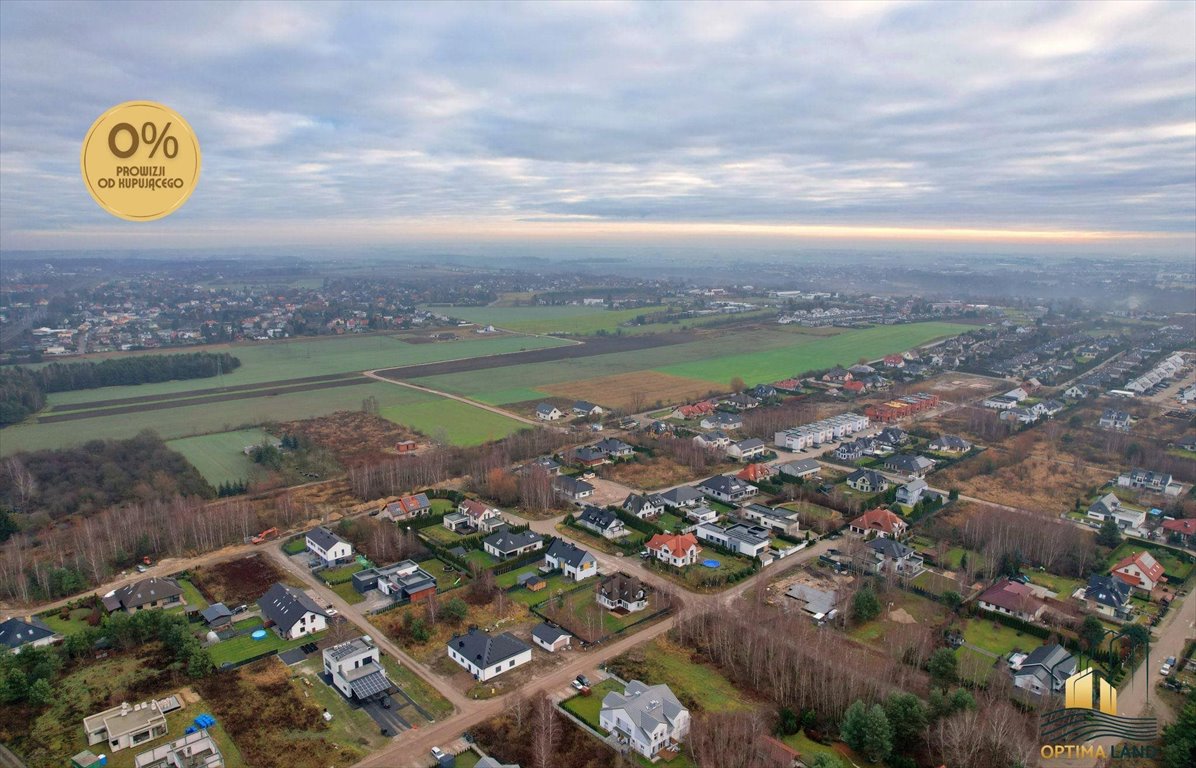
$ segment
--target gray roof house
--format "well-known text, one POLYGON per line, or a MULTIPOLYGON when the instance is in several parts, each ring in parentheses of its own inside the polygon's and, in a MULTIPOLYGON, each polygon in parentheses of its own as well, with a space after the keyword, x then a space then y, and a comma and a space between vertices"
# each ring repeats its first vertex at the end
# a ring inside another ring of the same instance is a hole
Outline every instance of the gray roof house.
POLYGON ((734 476, 726 475, 715 475, 699 483, 697 489, 722 501, 733 503, 743 500, 757 493, 758 489, 754 486, 734 476))
POLYGON ((597 575, 598 571, 598 561, 591 553, 571 542, 559 538, 554 540, 545 553, 545 565, 554 569, 558 568, 575 581, 597 575))
POLYGON ((933 451, 964 453, 971 450, 972 444, 968 441, 956 435, 944 434, 930 442, 929 449, 933 451))
POLYGON ((885 459, 884 466, 888 470, 911 476, 922 476, 933 468, 935 462, 925 457, 909 453, 905 454, 896 454, 885 459))
POLYGON ((491 636, 478 628, 472 628, 466 634, 454 636, 447 644, 447 651, 450 658, 473 674, 476 679, 484 681, 531 660, 532 648, 528 644, 508 632, 491 636))
POLYGON ((866 542, 864 546, 872 551, 874 560, 865 567, 875 573, 891 572, 908 577, 916 576, 925 571, 923 557, 906 545, 890 537, 876 537, 866 542))
POLYGON ((704 495, 692 486, 681 486, 659 494, 667 506, 674 507, 692 507, 697 505, 704 499, 704 495))
POLYGON ((888 480, 878 472, 868 469, 857 469, 846 477, 846 484, 853 489, 865 493, 875 493, 886 490, 889 486, 888 480))
POLYGON ((570 645, 572 635, 560 627, 542 622, 531 629, 533 642, 548 651, 553 653, 570 645))
POLYGON ((777 467, 781 474, 789 475, 793 477, 803 478, 807 476, 817 474, 822 467, 816 459, 802 459, 779 464, 777 467))
POLYGON ((594 486, 584 480, 574 477, 566 475, 562 475, 557 477, 553 478, 553 485, 555 490, 561 495, 575 501, 588 497, 594 493, 594 486))
POLYGON ((626 534, 627 532, 624 524, 613 511, 588 504, 577 517, 576 520, 579 525, 594 531, 609 539, 617 538, 626 534))
POLYGON ((509 526, 503 525, 490 536, 483 540, 483 547, 485 551, 496 557, 503 559, 517 556, 527 552, 541 549, 545 543, 542 536, 530 530, 515 532, 511 530, 509 526))
POLYGON ((12 617, 0 623, 0 647, 19 653, 23 647, 39 647, 50 644, 59 639, 59 635, 37 617, 31 617, 27 620, 12 617))
POLYGON ((264 618, 284 637, 293 638, 320 631, 326 627, 328 615, 326 611, 302 590, 277 582, 258 601, 258 605, 264 618))
POLYGON ((793 584, 786 592, 787 596, 799 601, 802 605, 802 610, 809 614, 815 621, 819 622, 833 618, 837 612, 838 594, 835 590, 825 590, 802 584, 793 584))
POLYGON ((182 590, 174 580, 167 578, 151 577, 134 582, 115 590, 101 599, 105 607, 110 612, 121 610, 131 613, 141 610, 175 606, 182 603, 182 590))
POLYGON ((1023 659, 1011 670, 1015 686, 1040 696, 1062 690, 1066 680, 1074 674, 1077 668, 1076 659, 1061 646, 1057 644, 1040 646, 1023 659))
POLYGON ((1111 576, 1092 575, 1085 590, 1085 599, 1093 609, 1105 615, 1123 618, 1128 614, 1132 589, 1130 585, 1119 578, 1111 576))
POLYGON ((690 725, 690 714, 666 685, 649 686, 637 679, 628 683, 623 693, 611 691, 603 699, 599 717, 601 727, 648 759, 653 759, 661 749, 679 743, 688 733, 690 725))
POLYGON ((626 511, 641 518, 651 517, 662 513, 665 508, 665 501, 659 494, 640 494, 632 493, 627 496, 621 506, 626 511))
POLYGON ((227 625, 231 623, 233 613, 222 603, 214 603, 199 613, 208 627, 217 627, 227 625))

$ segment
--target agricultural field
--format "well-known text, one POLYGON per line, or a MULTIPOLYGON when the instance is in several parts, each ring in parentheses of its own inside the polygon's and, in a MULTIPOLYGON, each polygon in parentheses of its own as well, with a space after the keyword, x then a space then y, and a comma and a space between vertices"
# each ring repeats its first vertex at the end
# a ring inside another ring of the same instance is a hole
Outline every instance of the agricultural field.
POLYGON ((272 438, 269 434, 259 429, 248 429, 184 438, 168 441, 167 445, 184 456, 214 488, 224 483, 235 483, 245 480, 251 481, 265 473, 242 451, 246 446, 259 445, 272 438))
POLYGON ((662 306, 609 310, 602 307, 577 305, 560 306, 495 307, 435 307, 430 309, 441 314, 483 325, 491 324, 500 329, 531 334, 547 334, 552 333, 584 335, 602 331, 614 332, 619 326, 637 317, 666 309, 662 306))
POLYGON ((637 412, 657 402, 674 403, 700 399, 709 389, 709 385, 689 379, 653 371, 640 371, 543 386, 539 389, 543 394, 573 400, 585 400, 601 404, 605 407, 637 412))
POLYGON ((471 446, 498 439, 528 427, 528 425, 510 418, 448 398, 433 397, 429 401, 384 407, 379 414, 389 420, 415 429, 436 440, 462 446, 471 446))

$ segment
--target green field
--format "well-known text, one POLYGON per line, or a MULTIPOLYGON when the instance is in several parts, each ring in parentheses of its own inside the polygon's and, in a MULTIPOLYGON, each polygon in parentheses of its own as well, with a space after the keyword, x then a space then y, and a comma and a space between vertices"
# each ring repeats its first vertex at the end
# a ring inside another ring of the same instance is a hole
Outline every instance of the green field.
POLYGON ((603 699, 607 693, 614 692, 621 694, 625 691, 625 686, 613 678, 608 678, 595 684, 591 688, 590 695, 577 694, 561 703, 562 708, 571 713, 600 733, 604 732, 600 725, 600 720, 599 716, 603 699))
MULTIPOLYGON (((281 652, 295 648, 310 642, 318 642, 323 634, 307 635, 295 640, 282 639, 274 630, 267 630, 266 636, 260 640, 253 639, 250 633, 222 641, 212 646, 209 650, 212 661, 218 668, 227 663, 236 663, 273 650, 281 652)), ((260 620, 254 623, 260 624, 260 620)))
POLYGON ((230 483, 253 479, 260 471, 250 458, 243 453, 244 446, 259 445, 271 436, 259 429, 248 429, 170 440, 168 446, 182 454, 202 475, 214 487, 226 482, 230 483))
POLYGON ((600 330, 613 331, 623 323, 631 320, 638 316, 661 311, 666 308, 662 306, 610 310, 594 306, 569 305, 563 306, 499 307, 434 307, 429 309, 438 313, 480 324, 491 324, 501 329, 519 332, 540 334, 549 333, 590 334, 600 330))
POLYGON ((382 408, 380 413, 384 418, 413 428, 436 440, 443 440, 455 445, 470 446, 501 438, 530 426, 515 420, 459 401, 446 398, 435 397, 429 401, 398 405, 382 408))
POLYGON ((1043 640, 1035 636, 1022 633, 1012 628, 982 616, 968 621, 963 633, 964 640, 970 644, 999 656, 1006 657, 1015 650, 1028 653, 1043 644, 1043 640))

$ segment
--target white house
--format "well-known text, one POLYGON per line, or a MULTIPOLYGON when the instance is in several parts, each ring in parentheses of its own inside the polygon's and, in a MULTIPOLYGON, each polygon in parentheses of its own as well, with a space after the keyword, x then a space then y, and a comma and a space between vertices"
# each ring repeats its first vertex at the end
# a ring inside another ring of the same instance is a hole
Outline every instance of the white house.
POLYGON ((757 438, 749 438, 744 440, 734 443, 727 447, 727 454, 731 457, 741 461, 745 461, 762 456, 769 450, 764 441, 757 438))
POLYGON ((700 550, 696 537, 692 534, 662 534, 655 534, 646 544, 646 548, 656 559, 677 567, 682 567, 695 563, 700 550))
POLYGON ((922 497, 928 490, 928 485, 924 479, 917 478, 898 488, 896 495, 896 501, 900 504, 908 506, 914 506, 920 502, 922 497))
POLYGON ((637 680, 632 680, 621 694, 612 690, 604 697, 599 718, 601 728, 614 735, 620 742, 629 746, 642 756, 652 760, 664 748, 680 743, 688 733, 690 725, 690 714, 666 685, 649 686, 637 680))
POLYGON ((333 684, 346 698, 367 701, 377 698, 390 690, 391 684, 381 664, 380 653, 377 647, 368 636, 362 636, 349 641, 324 649, 322 653, 324 671, 330 676, 333 684))
POLYGON ((107 748, 113 752, 143 744, 166 735, 168 731, 168 725, 164 714, 160 710, 156 701, 152 700, 131 706, 127 702, 102 712, 83 718, 83 725, 90 746, 105 742, 107 748))
POLYGON ((531 634, 534 643, 550 653, 554 653, 565 648, 571 647, 571 634, 559 627, 543 622, 533 628, 531 634))
POLYGON ((1140 551, 1124 558, 1112 567, 1111 574, 1137 589, 1149 593, 1161 582, 1165 574, 1164 568, 1149 552, 1140 551))
POLYGON ((466 634, 453 637, 446 646, 447 655, 455 662, 467 670, 476 680, 483 681, 491 679, 516 667, 531 661, 532 655, 532 647, 508 632, 493 636, 473 627, 466 634))
POLYGON ((762 555, 769 545, 767 530, 761 527, 751 527, 743 525, 736 525, 725 527, 707 523, 699 525, 696 531, 697 537, 701 540, 710 542, 729 550, 748 557, 758 557, 762 555))
POLYGON ((648 518, 658 516, 665 511, 665 503, 662 497, 657 494, 633 494, 627 496, 621 505, 624 510, 640 518, 648 518))
POLYGON ((353 555, 353 549, 351 544, 325 527, 319 526, 308 532, 305 538, 306 548, 322 560, 326 566, 330 566, 348 559, 353 555))
POLYGON ((1040 696, 1063 691, 1066 680, 1076 672, 1077 666, 1076 660, 1059 644, 1040 646, 1023 658, 1019 659, 1015 662, 1011 658, 1011 672, 1015 686, 1040 696))
POLYGON ((549 547, 545 554, 545 566, 553 570, 560 569, 566 577, 576 582, 598 575, 598 564, 596 558, 590 553, 574 544, 563 539, 556 539, 549 547))
POLYGON ((537 418, 544 421, 553 421, 558 420, 564 417, 564 413, 554 406, 547 403, 540 403, 536 409, 537 418))
POLYGON ((263 618, 285 639, 294 639, 322 631, 327 628, 328 613, 303 591, 281 583, 276 583, 257 601, 263 618))

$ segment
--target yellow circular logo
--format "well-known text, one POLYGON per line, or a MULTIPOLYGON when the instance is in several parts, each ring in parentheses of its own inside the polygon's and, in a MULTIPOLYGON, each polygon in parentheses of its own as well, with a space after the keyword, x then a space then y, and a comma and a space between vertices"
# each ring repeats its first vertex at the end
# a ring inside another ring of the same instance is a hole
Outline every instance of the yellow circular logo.
POLYGON ((200 176, 201 158, 198 142, 189 124, 176 112, 161 104, 145 101, 129 101, 111 108, 94 122, 84 140, 81 153, 82 176, 90 194, 99 205, 113 215, 129 221, 149 221, 165 217, 176 211, 190 197, 200 176))

